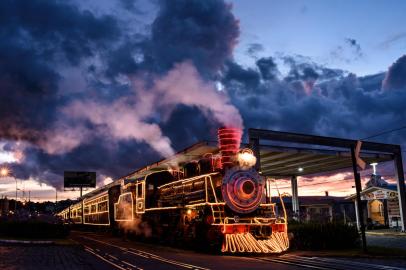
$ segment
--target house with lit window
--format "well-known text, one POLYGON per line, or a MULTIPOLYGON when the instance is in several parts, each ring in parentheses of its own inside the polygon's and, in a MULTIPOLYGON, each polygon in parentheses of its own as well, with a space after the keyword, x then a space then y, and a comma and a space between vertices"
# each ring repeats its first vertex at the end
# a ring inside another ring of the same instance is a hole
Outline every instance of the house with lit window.
MULTIPOLYGON (((360 192, 361 198, 363 215, 365 224, 369 227, 375 227, 386 226, 392 228, 396 228, 400 226, 400 213, 397 184, 390 184, 377 174, 372 174, 370 180, 366 183, 365 188, 360 192)), ((353 201, 356 209, 356 194, 353 194, 347 198, 353 201)), ((356 212, 358 227, 359 225, 359 216, 356 212)))
POLYGON ((355 212, 354 207, 352 201, 348 200, 343 197, 329 196, 327 192, 325 196, 299 196, 299 216, 295 215, 292 210, 292 197, 283 197, 284 202, 286 207, 288 218, 291 219, 299 220, 303 222, 318 222, 322 223, 329 222, 341 222, 346 224, 351 223, 349 224, 355 223, 355 212))

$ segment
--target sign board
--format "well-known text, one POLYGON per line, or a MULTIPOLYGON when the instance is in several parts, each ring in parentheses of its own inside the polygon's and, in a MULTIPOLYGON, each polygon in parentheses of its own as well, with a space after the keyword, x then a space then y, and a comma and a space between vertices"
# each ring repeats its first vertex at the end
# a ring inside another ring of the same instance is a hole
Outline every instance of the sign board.
POLYGON ((366 165, 365 161, 361 159, 360 154, 362 143, 361 141, 357 141, 356 147, 355 150, 355 156, 357 165, 363 170, 365 169, 366 165))
POLYGON ((368 193, 361 195, 361 199, 363 200, 367 200, 384 199, 392 199, 397 198, 397 192, 393 191, 381 190, 376 190, 376 191, 368 193))
POLYGON ((64 174, 64 186, 65 188, 84 187, 93 187, 93 189, 96 185, 96 172, 85 172, 69 171, 65 171, 64 174))

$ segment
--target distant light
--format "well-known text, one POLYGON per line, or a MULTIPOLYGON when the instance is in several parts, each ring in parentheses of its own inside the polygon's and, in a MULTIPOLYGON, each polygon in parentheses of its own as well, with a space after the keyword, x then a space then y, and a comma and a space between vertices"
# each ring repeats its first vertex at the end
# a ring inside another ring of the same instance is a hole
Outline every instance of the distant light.
POLYGON ((188 214, 186 215, 191 215, 192 214, 192 210, 190 209, 188 209, 186 213, 188 214))
POLYGON ((0 169, 0 176, 5 177, 9 176, 10 171, 9 170, 8 168, 4 167, 0 169))
POLYGON ((373 174, 376 175, 376 167, 378 164, 379 163, 375 162, 370 164, 373 168, 373 174))
POLYGON ((304 169, 301 167, 299 167, 298 170, 299 172, 303 172, 304 169))

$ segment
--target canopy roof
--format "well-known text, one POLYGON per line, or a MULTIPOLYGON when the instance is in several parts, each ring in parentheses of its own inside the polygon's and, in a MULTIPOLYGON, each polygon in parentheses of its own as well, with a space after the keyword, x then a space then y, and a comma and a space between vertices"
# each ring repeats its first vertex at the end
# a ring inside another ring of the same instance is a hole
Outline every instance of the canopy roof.
MULTIPOLYGON (((341 142, 349 143, 354 142, 350 140, 326 137, 314 136, 314 144, 318 146, 308 144, 313 140, 305 142, 301 141, 295 142, 295 138, 301 139, 304 135, 307 140, 312 135, 306 135, 274 131, 271 131, 274 138, 279 136, 282 140, 288 138, 288 146, 275 143, 259 145, 260 165, 262 175, 278 178, 316 174, 320 174, 350 168, 352 165, 350 148, 338 147, 341 142), (327 147, 330 141, 334 143, 332 147, 327 147)), ((144 167, 118 179, 112 183, 84 195, 85 197, 92 196, 115 185, 120 184, 122 179, 135 178, 141 178, 151 173, 177 167, 194 160, 197 160, 208 154, 217 154, 219 150, 216 142, 210 141, 202 141, 191 146, 181 151, 170 157, 144 167)), ((387 152, 397 145, 388 145, 370 142, 364 142, 368 151, 361 151, 360 156, 367 164, 375 162, 381 162, 393 160, 393 153, 387 152), (380 147, 386 151, 379 151, 380 147)), ((241 147, 249 147, 246 144, 241 147)), ((262 130, 253 130, 256 132, 262 130)))
MULTIPOLYGON (((300 176, 334 171, 353 167, 352 166, 351 155, 350 151, 340 150, 333 150, 291 147, 284 147, 268 146, 260 145, 260 166, 262 174, 267 176, 280 177, 300 176)), ((367 152, 361 152, 360 157, 368 164, 375 162, 381 162, 388 161, 393 159, 392 155, 379 153, 367 152)))

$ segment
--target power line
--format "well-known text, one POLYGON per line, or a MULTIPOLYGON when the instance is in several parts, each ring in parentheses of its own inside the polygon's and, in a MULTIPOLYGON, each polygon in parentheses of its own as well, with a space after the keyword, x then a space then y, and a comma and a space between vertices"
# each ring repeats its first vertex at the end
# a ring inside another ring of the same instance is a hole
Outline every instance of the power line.
POLYGON ((406 126, 402 126, 402 127, 397 128, 390 130, 389 130, 379 133, 376 134, 362 139, 360 140, 365 140, 376 137, 390 133, 404 129, 406 129, 406 126))

